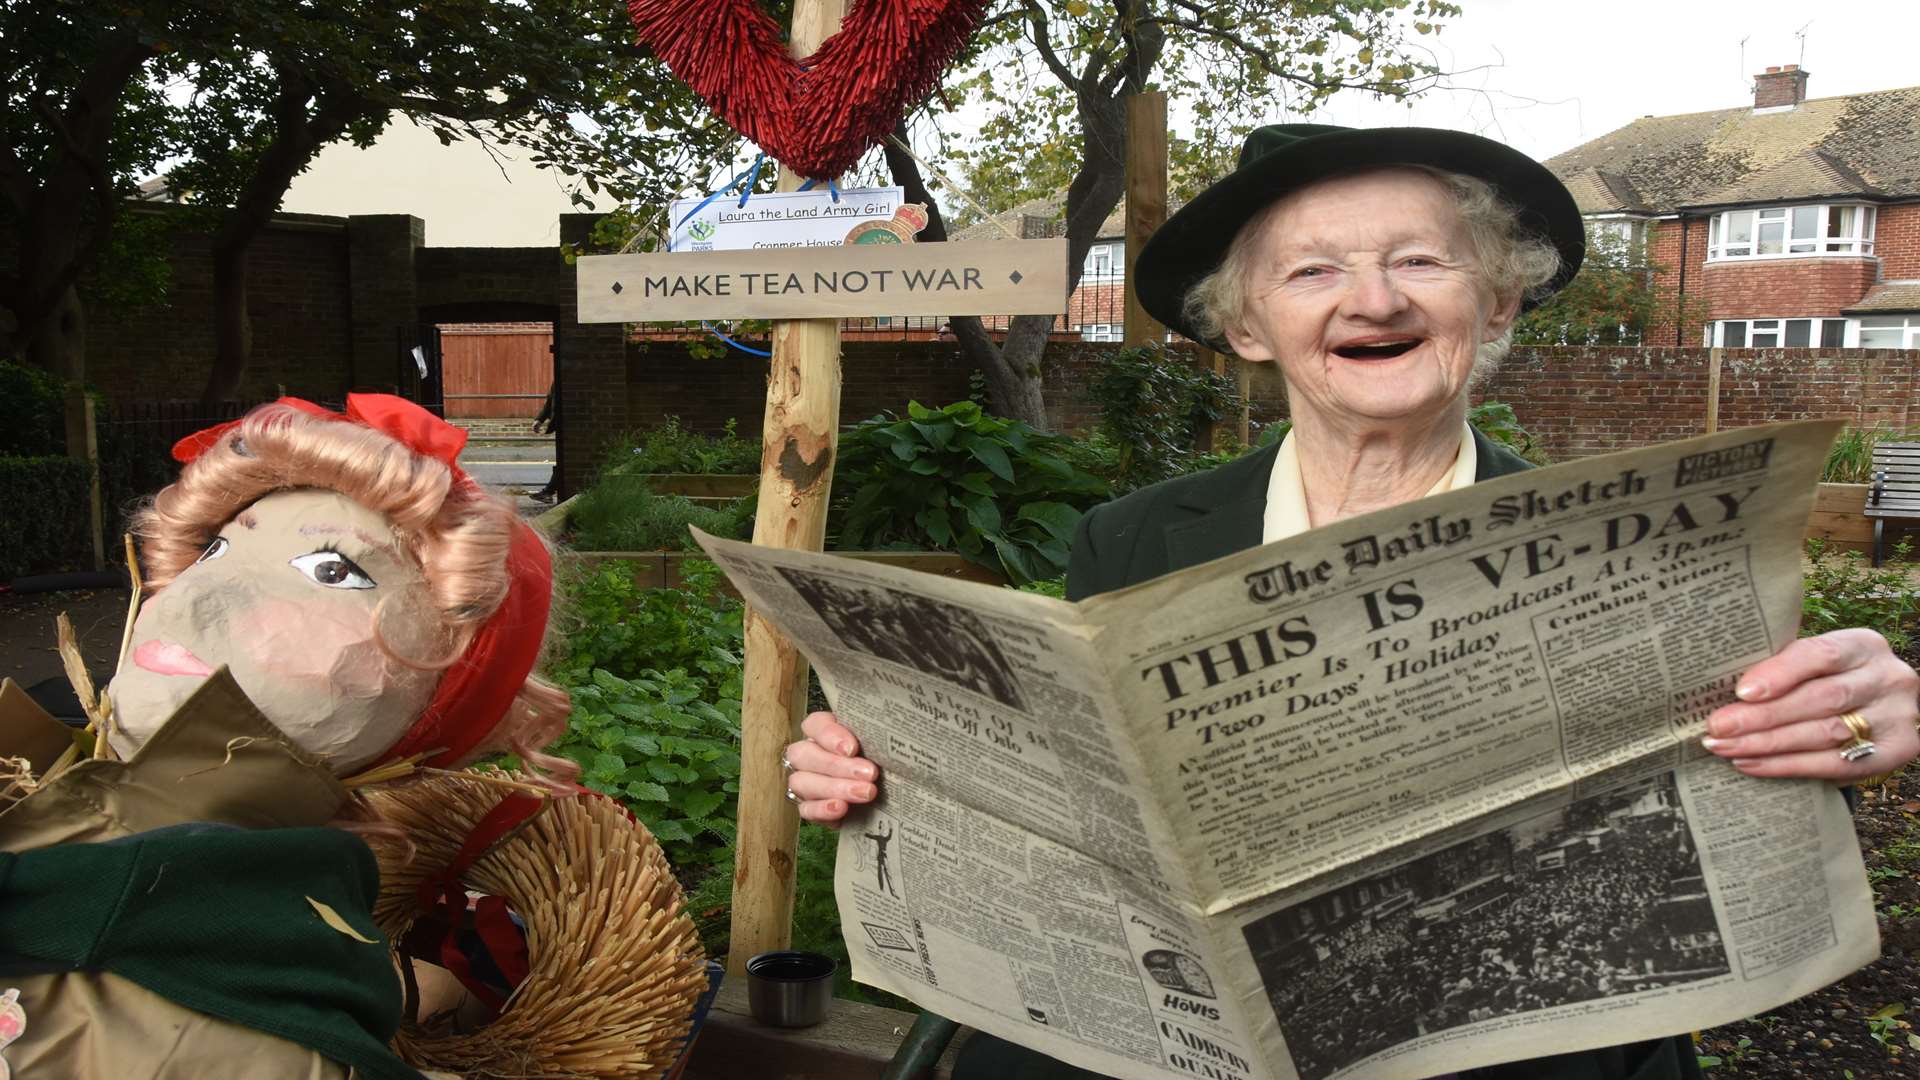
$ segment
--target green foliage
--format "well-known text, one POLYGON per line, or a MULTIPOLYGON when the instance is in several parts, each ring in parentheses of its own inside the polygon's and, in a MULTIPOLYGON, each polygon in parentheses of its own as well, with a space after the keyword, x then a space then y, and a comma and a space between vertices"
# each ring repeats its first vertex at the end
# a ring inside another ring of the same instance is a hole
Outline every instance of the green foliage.
POLYGON ((622 473, 682 473, 752 475, 758 472, 762 449, 759 443, 738 435, 735 420, 729 419, 721 436, 705 436, 682 428, 678 416, 668 416, 663 424, 638 432, 630 433, 615 444, 605 458, 604 471, 622 473))
POLYGON ((23 457, 0 457, 0 506, 8 507, 8 527, 0 532, 0 581, 33 572, 72 568, 92 547, 88 536, 90 471, 86 465, 63 456, 23 457))
POLYGON ((572 547, 587 551, 698 551, 689 527, 697 527, 713 535, 731 539, 751 539, 756 497, 746 497, 720 507, 706 506, 679 495, 653 495, 644 476, 636 473, 607 473, 568 507, 567 519, 572 547))
MULTIPOLYGON (((958 155, 958 173, 986 211, 997 214, 1034 202, 1052 209, 1071 186, 1089 191, 1100 174, 1119 175, 1119 99, 1147 88, 1168 92, 1171 110, 1194 117, 1186 132, 1170 140, 1170 182, 1182 200, 1231 168, 1247 130, 1271 119, 1270 102, 1286 96, 1295 112, 1309 113, 1339 90, 1403 99, 1437 83, 1442 74, 1421 39, 1438 32, 1440 21, 1459 15, 1461 7, 1441 0, 1329 0, 1308 4, 1273 0, 1033 0, 1015 17, 990 20, 929 108, 967 112, 980 136, 958 155), (985 122, 972 121, 985 108, 985 122)), ((979 215, 955 199, 955 227, 966 227, 979 215)))
POLYGON ((1082 512, 1108 495, 1107 483, 1075 467, 1066 457, 1067 440, 1033 430, 1024 423, 990 416, 969 400, 933 410, 912 401, 904 420, 887 413, 855 425, 841 435, 837 495, 829 526, 839 549, 918 547, 955 551, 978 564, 1000 572, 1015 584, 1059 576, 1065 570, 1068 546, 1082 512))
POLYGON ((1112 355, 1089 386, 1091 396, 1101 410, 1100 432, 1119 449, 1113 480, 1116 490, 1127 491, 1192 470, 1199 455, 1197 439, 1205 428, 1237 409, 1240 403, 1233 382, 1222 375, 1170 357, 1162 347, 1150 346, 1123 350, 1112 355))
POLYGON ((1486 401, 1470 407, 1467 418, 1469 423, 1493 440, 1502 444, 1527 461, 1540 466, 1551 464, 1550 460, 1536 439, 1520 423, 1511 406, 1499 401, 1486 401))
POLYGON ((1920 1036, 1905 1033, 1911 1031, 1913 1025, 1903 1018, 1907 1010, 1904 1003, 1896 1002, 1880 1008, 1865 1021, 1870 1037, 1884 1048, 1893 1053, 1897 1053, 1904 1048, 1920 1050, 1920 1036))
POLYGON ((1705 309, 1696 298, 1681 309, 1674 300, 1655 292, 1654 281, 1667 268, 1650 260, 1643 242, 1629 242, 1611 231, 1589 232, 1588 245, 1580 270, 1570 282, 1546 302, 1519 317, 1514 326, 1513 342, 1522 345, 1586 345, 1601 346, 1646 344, 1646 336, 1656 323, 1685 325, 1705 317, 1705 309))
POLYGON ((65 450, 64 389, 59 379, 37 369, 0 361, 0 456, 29 457, 64 454, 65 450))
POLYGON ((1843 430, 1831 445, 1821 480, 1830 483, 1870 483, 1872 478, 1872 456, 1874 448, 1881 442, 1906 442, 1920 440, 1920 430, 1897 431, 1883 428, 1859 428, 1850 426, 1843 430))
POLYGON ((1066 581, 1064 576, 1042 580, 1032 581, 1016 587, 1021 591, 1043 595, 1058 599, 1066 599, 1066 581))
MULTIPOLYGON (((1836 553, 1817 537, 1807 541, 1808 560, 1800 635, 1812 636, 1842 628, 1863 627, 1882 633, 1896 653, 1904 655, 1912 651, 1920 621, 1920 597, 1904 570, 1889 566, 1872 568, 1858 552, 1836 553)), ((1905 562, 1912 550, 1904 540, 1894 549, 1894 562, 1905 562)))
POLYGON ((552 750, 581 764, 583 784, 621 800, 655 833, 683 879, 696 880, 709 873, 731 839, 738 786, 742 646, 741 606, 717 592, 718 571, 708 563, 689 569, 686 589, 639 589, 618 566, 580 574, 563 583, 574 626, 561 656, 548 667, 548 675, 572 694, 574 707, 567 733, 552 750))

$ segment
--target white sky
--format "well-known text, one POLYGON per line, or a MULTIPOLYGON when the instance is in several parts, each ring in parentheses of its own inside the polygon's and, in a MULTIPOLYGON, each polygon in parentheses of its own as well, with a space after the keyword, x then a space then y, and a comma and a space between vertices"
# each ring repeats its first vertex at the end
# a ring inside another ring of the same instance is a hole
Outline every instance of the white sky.
POLYGON ((1920 0, 1859 0, 1821 4, 1780 0, 1618 0, 1600 3, 1559 0, 1460 0, 1465 12, 1429 39, 1441 68, 1456 71, 1453 90, 1433 90, 1408 106, 1343 93, 1312 117, 1293 114, 1285 118, 1358 126, 1405 124, 1463 129, 1497 138, 1537 158, 1550 157, 1647 115, 1668 115, 1751 105, 1751 77, 1769 66, 1797 63, 1810 74, 1807 96, 1817 98, 1920 85, 1920 0))

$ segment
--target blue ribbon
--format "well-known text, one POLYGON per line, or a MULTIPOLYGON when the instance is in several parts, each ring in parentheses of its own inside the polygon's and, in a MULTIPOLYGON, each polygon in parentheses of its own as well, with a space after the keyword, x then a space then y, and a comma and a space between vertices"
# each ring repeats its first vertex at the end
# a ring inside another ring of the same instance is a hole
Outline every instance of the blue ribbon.
POLYGON ((716 329, 711 323, 703 322, 702 326, 712 335, 728 345, 742 352, 761 357, 769 357, 773 355, 771 351, 763 350, 742 344, 716 329))
MULTIPOLYGON (((840 193, 834 180, 828 179, 827 185, 832 201, 837 204, 840 200, 840 193)), ((803 192, 811 190, 819 181, 815 179, 809 179, 796 191, 803 192)))
POLYGON ((668 238, 668 251, 673 252, 673 233, 713 202, 736 187, 742 187, 740 198, 737 206, 744 208, 765 161, 765 153, 760 153, 750 168, 736 175, 724 186, 710 193, 675 224, 668 238))

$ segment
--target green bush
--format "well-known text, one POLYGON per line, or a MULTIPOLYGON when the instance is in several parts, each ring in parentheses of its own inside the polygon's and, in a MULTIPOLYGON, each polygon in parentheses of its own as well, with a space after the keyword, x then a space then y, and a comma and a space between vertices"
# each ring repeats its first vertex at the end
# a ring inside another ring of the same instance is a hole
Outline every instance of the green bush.
MULTIPOLYGON (((1811 636, 1837 629, 1861 627, 1879 631, 1897 653, 1910 658, 1914 652, 1916 632, 1920 632, 1920 596, 1904 569, 1887 566, 1872 568, 1858 552, 1836 553, 1818 538, 1806 541, 1808 560, 1800 636, 1811 636)), ((1894 548, 1894 560, 1903 564, 1910 554, 1910 545, 1904 541, 1894 548)))
POLYGON ((63 454, 65 450, 65 395, 61 380, 38 369, 0 361, 0 457, 37 457, 63 454))
POLYGON ((682 429, 678 417, 669 416, 663 424, 647 430, 630 434, 614 445, 607 455, 603 471, 611 473, 664 473, 753 474, 758 472, 762 449, 758 442, 737 435, 736 421, 729 419, 721 436, 708 437, 682 429))
POLYGON ((1231 379, 1170 356, 1159 346, 1126 349, 1112 355, 1088 389, 1101 410, 1100 432, 1117 450, 1116 472, 1108 474, 1116 490, 1130 490, 1194 470, 1202 458, 1197 447, 1200 433, 1238 408, 1239 398, 1231 379))
POLYGON ((1527 461, 1541 466, 1552 463, 1533 435, 1520 424, 1511 406, 1499 401, 1486 401, 1469 408, 1467 420, 1491 439, 1502 444, 1527 461))
POLYGON ((0 457, 0 506, 8 507, 8 527, 0 532, 0 581, 31 573, 73 568, 91 555, 90 522, 90 471, 85 464, 63 456, 17 457, 0 457))
POLYGON ((835 505, 828 524, 838 549, 927 548, 954 551, 1018 584, 1062 575, 1074 529, 1084 509, 1108 497, 1106 482, 1075 467, 1066 457, 1067 441, 1016 421, 989 416, 970 400, 933 410, 912 401, 905 420, 883 413, 842 433, 835 505))
POLYGON ((698 551, 688 527, 693 525, 715 536, 737 539, 750 539, 757 497, 750 496, 721 507, 704 505, 678 495, 655 495, 649 490, 645 478, 637 473, 610 472, 604 475, 567 508, 567 523, 571 544, 576 550, 603 551, 698 551))
POLYGON ((718 570, 704 560, 687 566, 687 588, 640 590, 620 567, 605 567, 563 579, 569 635, 547 674, 572 695, 574 708, 566 734, 552 750, 581 764, 583 784, 621 800, 656 834, 684 881, 696 882, 717 869, 715 862, 732 840, 739 761, 742 637, 742 605, 718 591, 718 570))

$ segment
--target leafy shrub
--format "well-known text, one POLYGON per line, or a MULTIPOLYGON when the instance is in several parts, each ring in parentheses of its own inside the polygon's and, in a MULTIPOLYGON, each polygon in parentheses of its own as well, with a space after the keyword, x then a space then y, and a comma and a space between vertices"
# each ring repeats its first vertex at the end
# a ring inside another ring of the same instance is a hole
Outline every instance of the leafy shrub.
POLYGON ((0 457, 39 457, 63 454, 65 450, 65 396, 62 383, 57 377, 38 369, 0 361, 0 457))
MULTIPOLYGON (((1920 597, 1904 569, 1888 566, 1873 569, 1858 552, 1836 553, 1818 538, 1807 540, 1808 564, 1800 636, 1811 636, 1842 628, 1863 627, 1880 632, 1898 655, 1912 657, 1916 633, 1920 628, 1920 597)), ((1894 560, 1903 564, 1912 551, 1909 543, 1903 541, 1894 547, 1894 560)))
POLYGON ((606 474, 569 506, 567 513, 572 546, 581 551, 694 551, 698 549, 688 528, 692 525, 718 537, 750 539, 757 498, 750 496, 721 507, 706 506, 679 495, 654 495, 640 474, 611 472, 606 474))
POLYGON ((854 426, 841 435, 836 500, 829 524, 839 549, 929 548, 958 552, 971 561, 1000 572, 1015 584, 1059 576, 1065 570, 1068 546, 1082 511, 1108 496, 1106 482, 1077 468, 1064 456, 1068 441, 1017 421, 989 416, 974 402, 962 401, 934 411, 912 401, 905 420, 884 413, 854 426))
POLYGON ((1467 418, 1471 424, 1494 441, 1502 444, 1524 459, 1536 465, 1549 465, 1551 461, 1533 435, 1520 424, 1511 406, 1502 402, 1489 400, 1470 407, 1467 418))
POLYGON ((616 443, 607 456, 604 471, 626 473, 754 474, 758 472, 762 449, 758 442, 737 435, 735 420, 729 419, 721 436, 706 436, 682 429, 678 417, 668 416, 663 424, 628 436, 616 443))
POLYGON ((568 636, 547 674, 574 696, 567 734, 552 750, 582 764, 582 783, 621 800, 658 836, 682 878, 692 883, 711 873, 732 837, 739 762, 742 632, 742 605, 719 591, 717 568, 697 560, 682 568, 688 583, 683 589, 642 589, 619 567, 604 567, 563 578, 568 636))
POLYGON ((25 574, 74 567, 91 555, 90 522, 90 470, 86 464, 61 456, 0 457, 0 505, 9 508, 7 529, 0 530, 0 581, 25 574))
POLYGON ((1118 490, 1130 490, 1193 470, 1200 455, 1196 445, 1201 430, 1237 409, 1240 400, 1231 379, 1171 357, 1159 346, 1125 349, 1113 355, 1088 389, 1101 410, 1100 432, 1118 449, 1117 469, 1110 477, 1118 490))

